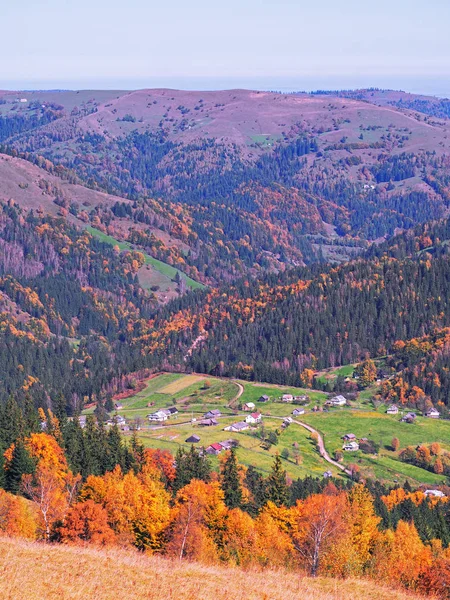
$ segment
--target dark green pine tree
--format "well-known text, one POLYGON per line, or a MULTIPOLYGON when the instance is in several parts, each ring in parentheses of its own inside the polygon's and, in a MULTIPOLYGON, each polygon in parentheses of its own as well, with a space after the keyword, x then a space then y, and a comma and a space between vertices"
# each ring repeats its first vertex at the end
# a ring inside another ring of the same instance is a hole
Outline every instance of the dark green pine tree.
POLYGON ((181 448, 177 451, 176 458, 176 475, 173 484, 173 491, 175 493, 189 483, 193 479, 198 479, 208 482, 210 481, 211 469, 210 463, 204 455, 200 455, 196 449, 192 444, 190 451, 188 452, 181 448))
POLYGON ((286 480, 286 472, 282 467, 281 459, 278 453, 277 453, 269 476, 266 483, 267 489, 267 500, 272 502, 278 506, 287 505, 289 496, 289 492, 286 480))
POLYGON ((245 477, 245 485, 251 493, 252 498, 249 501, 243 508, 252 516, 256 516, 267 502, 267 494, 265 482, 261 474, 251 465, 250 465, 247 470, 245 477))
POLYGON ((25 447, 22 441, 17 441, 13 451, 11 463, 5 473, 5 489, 10 492, 16 494, 20 493, 20 487, 22 475, 34 473, 35 468, 35 464, 25 447))
POLYGON ((21 436, 25 435, 25 425, 22 411, 14 398, 10 395, 4 406, 0 413, 0 439, 1 445, 5 450, 21 436))
POLYGON ((238 467, 235 451, 233 447, 228 455, 223 465, 221 477, 221 486, 224 493, 224 499, 226 506, 230 509, 240 507, 242 502, 242 489, 240 481, 238 467))

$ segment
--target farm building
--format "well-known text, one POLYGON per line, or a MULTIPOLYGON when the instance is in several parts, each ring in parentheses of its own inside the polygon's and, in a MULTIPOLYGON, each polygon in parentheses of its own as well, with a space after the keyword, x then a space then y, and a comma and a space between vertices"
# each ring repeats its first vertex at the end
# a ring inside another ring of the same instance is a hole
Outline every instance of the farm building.
POLYGON ((194 434, 193 434, 184 441, 187 443, 192 443, 192 444, 200 442, 200 438, 198 435, 194 434))
POLYGON ((424 416, 430 418, 439 419, 440 417, 440 413, 433 407, 431 408, 425 412, 424 416))
POLYGON ((305 410, 302 408, 297 408, 292 412, 293 416, 297 416, 301 415, 305 413, 305 410))
POLYGON ((255 404, 252 402, 248 402, 243 405, 242 410, 246 411, 250 411, 255 409, 255 404))
POLYGON ((409 423, 413 423, 416 421, 417 415, 413 412, 409 412, 402 417, 401 421, 404 422, 409 423))
POLYGON ((207 418, 209 419, 204 419, 199 422, 200 425, 203 426, 213 426, 218 425, 218 421, 214 418, 207 418))
POLYGON ((251 424, 256 424, 260 422, 262 417, 261 413, 257 412, 253 413, 252 413, 246 417, 245 422, 251 424))
POLYGON ((249 424, 245 422, 238 422, 229 426, 224 429, 225 431, 240 432, 245 431, 245 430, 249 429, 249 424))
POLYGON ((224 450, 230 450, 230 449, 238 446, 238 441, 233 439, 229 439, 222 442, 220 442, 220 444, 224 450))
POLYGON ((359 445, 357 442, 353 441, 344 444, 343 449, 347 451, 358 451, 359 449, 359 445))
POLYGON ((205 449, 206 453, 213 455, 217 455, 221 453, 223 451, 223 447, 218 443, 214 443, 212 444, 205 449))
POLYGON ((270 399, 268 395, 263 395, 259 397, 258 402, 260 402, 265 403, 269 401, 270 399))
POLYGON ((330 401, 329 401, 332 406, 342 406, 346 405, 347 401, 345 397, 341 395, 337 395, 337 396, 331 398, 330 401))
POLYGON ((281 398, 281 401, 284 402, 289 403, 293 402, 293 398, 294 399, 292 394, 283 394, 281 398))
POLYGON ((170 416, 170 412, 169 411, 165 409, 161 409, 149 415, 148 416, 149 421, 163 422, 167 420, 170 416))
POLYGON ((221 416, 221 411, 218 409, 213 409, 204 414, 204 418, 207 419, 213 419, 217 418, 221 416))
POLYGON ((398 406, 394 404, 390 406, 389 406, 386 412, 388 414, 394 415, 398 414, 399 410, 398 406))

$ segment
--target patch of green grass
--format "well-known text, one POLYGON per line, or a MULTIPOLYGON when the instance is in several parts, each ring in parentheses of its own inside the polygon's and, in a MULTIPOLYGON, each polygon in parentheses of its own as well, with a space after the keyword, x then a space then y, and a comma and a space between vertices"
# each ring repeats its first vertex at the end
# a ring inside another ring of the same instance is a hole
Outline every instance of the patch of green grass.
MULTIPOLYGON (((188 288, 193 289, 205 289, 204 285, 192 279, 178 269, 159 260, 154 258, 143 252, 145 259, 145 264, 151 266, 160 273, 171 280, 173 280, 178 273, 182 279, 184 279, 188 288)), ((86 229, 89 233, 105 243, 115 246, 117 245, 122 251, 127 250, 132 250, 131 244, 127 242, 122 242, 96 229, 91 226, 87 226, 86 229)))
POLYGON ((391 440, 395 437, 399 438, 401 448, 411 445, 415 446, 421 443, 439 442, 444 447, 449 448, 450 440, 450 422, 436 420, 419 417, 416 424, 401 423, 399 416, 391 416, 379 411, 360 411, 345 409, 341 409, 327 413, 310 413, 303 415, 301 419, 315 428, 322 433, 327 450, 331 454, 337 449, 341 449, 343 444, 342 436, 346 433, 354 433, 357 438, 366 437, 376 443, 380 444, 380 453, 375 459, 360 452, 352 453, 344 451, 344 463, 355 462, 369 475, 391 482, 395 481, 399 476, 408 477, 416 482, 433 483, 442 481, 442 476, 437 476, 425 470, 401 462, 397 459, 397 454, 390 449, 391 440))
MULTIPOLYGON (((244 392, 239 400, 243 403, 248 402, 254 402, 258 408, 265 412, 274 408, 274 399, 279 399, 283 394, 302 395, 308 395, 312 403, 316 403, 327 398, 327 395, 323 392, 301 388, 290 387, 264 383, 264 384, 240 381, 244 388, 244 392), (258 403, 258 399, 263 395, 268 395, 271 400, 267 403, 258 403)), ((288 414, 293 410, 292 404, 280 404, 288 414)))

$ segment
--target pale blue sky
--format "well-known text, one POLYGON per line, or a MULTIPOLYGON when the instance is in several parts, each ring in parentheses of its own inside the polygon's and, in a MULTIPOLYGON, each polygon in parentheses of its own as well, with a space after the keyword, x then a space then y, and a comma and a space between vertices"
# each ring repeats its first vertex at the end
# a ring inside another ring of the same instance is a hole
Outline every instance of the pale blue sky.
POLYGON ((230 87, 234 83, 247 87, 266 87, 271 88, 346 87, 361 85, 387 85, 392 82, 422 81, 450 88, 450 0, 272 0, 227 0, 221 3, 212 0, 53 0, 1 0, 0 88, 89 87, 127 88, 166 85, 173 87, 230 87))

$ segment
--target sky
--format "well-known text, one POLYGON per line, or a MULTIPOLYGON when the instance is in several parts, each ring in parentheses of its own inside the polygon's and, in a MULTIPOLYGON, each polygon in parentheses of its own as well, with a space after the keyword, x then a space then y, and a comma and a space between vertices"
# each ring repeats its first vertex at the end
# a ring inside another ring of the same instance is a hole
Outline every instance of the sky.
POLYGON ((255 0, 157 0, 0 0, 2 32, 0 39, 0 89, 96 88, 129 89, 148 87, 200 88, 249 87, 265 89, 326 89, 367 86, 392 87, 434 93, 450 93, 450 0, 444 0, 255 0))

